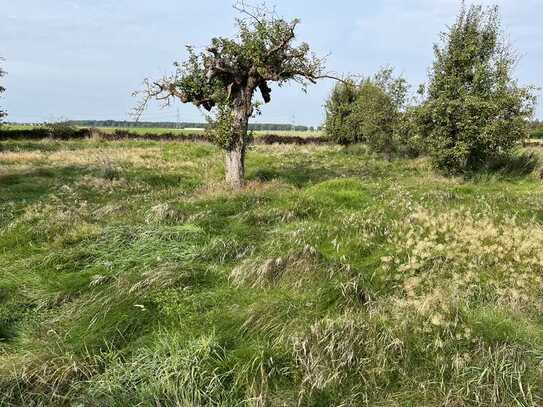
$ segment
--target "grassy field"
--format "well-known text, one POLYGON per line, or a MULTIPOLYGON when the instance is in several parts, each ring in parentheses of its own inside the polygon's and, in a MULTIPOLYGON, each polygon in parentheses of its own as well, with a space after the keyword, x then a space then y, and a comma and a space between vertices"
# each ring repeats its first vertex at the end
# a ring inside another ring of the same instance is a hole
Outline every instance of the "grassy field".
MULTIPOLYGON (((124 128, 102 127, 99 129, 107 133, 113 133, 117 130, 125 130, 136 134, 159 135, 167 133, 180 134, 204 134, 204 129, 193 128, 189 129, 174 129, 154 127, 152 128, 124 128)), ((255 137, 272 134, 272 135, 283 136, 314 137, 319 137, 323 136, 323 132, 319 131, 283 131, 271 130, 269 131, 254 131, 253 133, 255 137)), ((5 125, 5 129, 21 130, 30 129, 36 126, 24 125, 5 125)))
POLYGON ((543 189, 538 174, 519 179, 487 174, 471 180, 442 177, 433 172, 425 159, 386 162, 367 153, 363 148, 268 146, 252 147, 248 157, 248 186, 236 194, 223 187, 222 153, 212 145, 185 143, 86 141, 0 142, 0 406, 173 406, 534 406, 543 404, 543 189))

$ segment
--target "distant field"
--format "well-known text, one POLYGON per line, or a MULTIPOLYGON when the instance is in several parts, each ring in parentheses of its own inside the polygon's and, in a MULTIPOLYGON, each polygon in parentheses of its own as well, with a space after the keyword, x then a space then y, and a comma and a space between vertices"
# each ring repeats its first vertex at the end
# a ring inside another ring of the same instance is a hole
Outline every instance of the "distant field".
MULTIPOLYGON (((204 129, 195 128, 177 129, 153 127, 147 128, 127 128, 105 127, 100 127, 99 129, 107 133, 112 133, 117 130, 125 130, 132 133, 141 134, 161 135, 166 133, 173 134, 203 134, 204 129)), ((272 134, 272 135, 283 136, 312 137, 319 137, 323 135, 323 132, 319 131, 294 131, 267 130, 263 131, 254 131, 255 137, 272 134)), ((20 125, 9 125, 5 128, 16 130, 29 129, 40 126, 20 125)))
MULTIPOLYGON (((156 134, 158 135, 166 133, 193 134, 200 134, 204 132, 204 129, 190 128, 192 129, 181 129, 159 128, 120 128, 102 127, 101 130, 112 133, 116 130, 126 130, 130 132, 141 134, 156 134)), ((269 130, 263 131, 255 131, 253 132, 256 137, 271 134, 281 136, 315 137, 320 137, 323 133, 320 131, 291 131, 269 130)))

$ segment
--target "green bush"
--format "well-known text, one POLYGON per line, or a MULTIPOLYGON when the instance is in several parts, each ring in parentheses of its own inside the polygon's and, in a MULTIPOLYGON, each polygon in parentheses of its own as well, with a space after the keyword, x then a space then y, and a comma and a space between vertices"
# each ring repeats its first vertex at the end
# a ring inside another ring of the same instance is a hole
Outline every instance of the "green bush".
POLYGON ((532 131, 530 135, 530 138, 535 139, 543 139, 543 126, 532 131))
POLYGON ((79 129, 68 124, 63 122, 59 122, 57 123, 49 123, 46 127, 48 130, 51 138, 55 139, 68 140, 78 138, 79 129))
POLYGON ((334 142, 341 145, 348 145, 357 143, 362 141, 362 136, 357 124, 353 113, 355 103, 359 94, 359 88, 352 80, 345 83, 338 83, 334 88, 326 104, 326 116, 325 127, 326 133, 330 138, 334 142))
POLYGON ((366 143, 372 150, 389 156, 393 153, 399 151, 400 138, 399 133, 405 109, 405 103, 408 87, 406 81, 402 78, 394 78, 392 68, 384 68, 372 77, 364 79, 358 85, 353 82, 341 83, 335 87, 326 105, 326 117, 325 130, 330 139, 339 144, 344 145, 359 143, 366 143))
POLYGON ((421 128, 419 119, 420 115, 420 106, 409 106, 402 114, 396 129, 396 141, 399 155, 411 158, 415 158, 421 155, 427 153, 426 147, 423 139, 421 136, 421 128))
POLYGON ((535 100, 532 87, 520 87, 512 77, 512 72, 516 59, 506 45, 501 32, 500 20, 497 7, 486 9, 480 6, 472 6, 467 9, 463 7, 455 23, 448 32, 442 34, 442 44, 435 45, 435 60, 431 74, 426 99, 419 110, 419 122, 424 140, 436 166, 448 173, 463 173, 485 168, 490 160, 509 154, 527 135, 528 119, 532 116, 535 100))
POLYGON ((354 116, 359 130, 363 137, 362 141, 366 142, 373 151, 382 152, 390 156, 395 147, 393 138, 395 130, 394 126, 397 123, 398 115, 392 100, 387 93, 371 80, 366 80, 359 86, 359 94, 354 107, 354 116))

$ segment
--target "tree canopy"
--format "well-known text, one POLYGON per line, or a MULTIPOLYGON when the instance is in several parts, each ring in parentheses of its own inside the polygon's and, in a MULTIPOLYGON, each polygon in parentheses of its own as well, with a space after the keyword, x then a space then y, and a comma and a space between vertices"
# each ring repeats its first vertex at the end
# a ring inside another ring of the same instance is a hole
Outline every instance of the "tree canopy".
POLYGON ((511 76, 517 59, 513 51, 507 46, 502 33, 498 7, 485 8, 476 4, 468 8, 463 5, 455 23, 441 37, 441 43, 434 46, 435 60, 431 73, 426 98, 420 109, 420 120, 422 135, 438 167, 449 172, 462 172, 478 168, 494 157, 505 154, 513 149, 519 141, 526 137, 528 122, 532 115, 535 102, 533 88, 520 86, 511 76))

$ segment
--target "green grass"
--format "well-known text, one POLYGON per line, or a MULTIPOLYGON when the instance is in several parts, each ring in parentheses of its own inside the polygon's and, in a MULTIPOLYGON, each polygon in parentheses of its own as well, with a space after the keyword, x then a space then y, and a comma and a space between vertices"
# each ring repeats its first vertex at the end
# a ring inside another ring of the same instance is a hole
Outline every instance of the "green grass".
POLYGON ((248 186, 237 194, 223 186, 222 152, 209 144, 87 141, 9 141, 0 143, 0 406, 124 406, 128 405, 183 406, 464 406, 531 406, 543 404, 543 224, 543 190, 538 174, 520 178, 491 175, 470 180, 446 178, 434 173, 425 159, 384 161, 359 147, 345 149, 329 146, 255 146, 247 158, 248 186))

